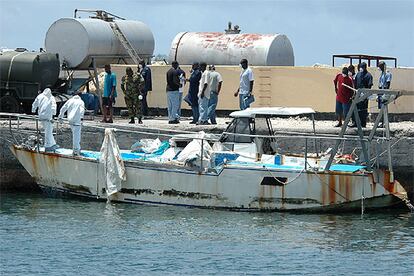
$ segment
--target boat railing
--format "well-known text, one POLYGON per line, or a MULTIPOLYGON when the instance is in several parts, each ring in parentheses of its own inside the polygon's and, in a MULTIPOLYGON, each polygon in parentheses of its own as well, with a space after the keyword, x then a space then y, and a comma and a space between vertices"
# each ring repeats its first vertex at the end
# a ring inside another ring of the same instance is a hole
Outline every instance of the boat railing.
MULTIPOLYGON (((284 139, 294 139, 301 140, 304 145, 304 149, 302 155, 305 160, 305 169, 309 169, 307 159, 316 154, 317 158, 321 153, 315 144, 328 141, 339 143, 347 141, 361 142, 367 148, 369 153, 365 159, 358 160, 362 164, 367 165, 367 169, 371 170, 370 162, 366 162, 367 159, 371 160, 375 160, 376 167, 379 167, 379 158, 384 154, 375 149, 375 156, 371 156, 370 146, 367 145, 374 143, 376 144, 382 141, 389 142, 390 137, 376 137, 378 136, 363 137, 352 135, 348 135, 341 137, 336 136, 332 134, 319 134, 295 132, 290 132, 285 134, 263 135, 257 135, 227 132, 223 132, 220 137, 211 137, 203 135, 199 135, 199 132, 191 131, 168 129, 163 129, 151 127, 146 127, 134 126, 133 130, 130 127, 117 125, 113 128, 115 132, 130 133, 149 136, 168 138, 177 137, 178 133, 181 139, 193 139, 201 141, 201 159, 204 155, 204 143, 212 143, 220 141, 221 137, 227 135, 231 135, 235 137, 247 137, 253 139, 271 139, 277 141, 284 139), (309 142, 313 142, 313 148, 311 147, 309 142)), ((9 113, 0 113, 0 118, 7 118, 9 123, 9 130, 11 139, 8 142, 19 145, 24 143, 24 134, 31 134, 36 136, 36 150, 39 151, 40 147, 39 141, 41 136, 39 122, 41 121, 37 115, 32 115, 9 113), (24 120, 35 122, 33 127, 28 126, 24 128, 20 126, 24 120), (12 125, 16 125, 15 129, 12 125)), ((70 123, 66 120, 54 120, 55 128, 55 137, 58 142, 62 130, 62 126, 70 123)), ((82 126, 103 130, 109 127, 102 125, 85 121, 82 126)), ((8 138, 3 137, 1 137, 6 140, 8 138)), ((376 145, 372 146, 376 149, 376 145)))

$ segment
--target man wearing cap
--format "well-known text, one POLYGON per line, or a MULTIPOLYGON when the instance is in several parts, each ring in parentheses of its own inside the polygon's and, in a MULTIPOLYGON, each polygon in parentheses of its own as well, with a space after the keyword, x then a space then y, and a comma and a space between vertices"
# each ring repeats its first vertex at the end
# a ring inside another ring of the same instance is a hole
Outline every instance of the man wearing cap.
POLYGON ((223 80, 222 79, 221 74, 215 71, 215 66, 210 64, 209 68, 210 74, 210 96, 208 106, 208 117, 210 120, 211 124, 217 124, 216 119, 216 109, 218 102, 218 96, 221 90, 223 80))
POLYGON ((138 119, 138 123, 142 125, 142 109, 141 100, 143 100, 142 96, 141 91, 144 85, 144 80, 140 73, 136 72, 135 75, 131 67, 126 67, 126 75, 122 77, 121 88, 124 93, 124 98, 128 109, 128 113, 131 119, 129 123, 134 125, 136 116, 138 119))
POLYGON ((59 120, 62 121, 65 114, 67 111, 67 117, 72 131, 73 153, 74 156, 80 155, 81 147, 80 148, 81 134, 81 130, 82 120, 84 116, 85 108, 84 102, 80 97, 81 92, 77 91, 75 96, 68 100, 61 108, 59 116, 59 120))
POLYGON ((238 89, 234 94, 236 98, 239 94, 239 105, 241 110, 243 110, 249 107, 253 100, 254 99, 252 94, 253 90, 254 78, 252 70, 248 66, 248 62, 245 58, 240 61, 240 66, 242 69, 240 76, 240 85, 238 89))
MULTIPOLYGON (((367 64, 364 62, 362 62, 359 67, 359 71, 356 76, 355 79, 355 88, 358 89, 362 88, 366 88, 370 89, 372 87, 373 83, 373 78, 371 74, 367 71, 367 64)), ((367 120, 368 114, 368 98, 363 101, 358 103, 357 105, 358 113, 361 123, 361 127, 366 127, 367 120)), ((355 127, 356 125, 355 123, 350 126, 351 127, 355 127)))

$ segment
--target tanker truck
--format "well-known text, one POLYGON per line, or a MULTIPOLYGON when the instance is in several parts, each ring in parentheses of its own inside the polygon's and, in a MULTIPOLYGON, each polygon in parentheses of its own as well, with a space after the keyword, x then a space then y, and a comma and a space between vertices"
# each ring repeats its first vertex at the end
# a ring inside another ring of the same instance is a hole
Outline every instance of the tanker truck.
POLYGON ((0 111, 14 113, 23 112, 30 113, 32 103, 40 91, 47 87, 51 88, 58 104, 67 100, 70 96, 66 94, 67 90, 67 81, 59 79, 60 69, 59 55, 55 53, 35 52, 30 52, 23 48, 19 48, 13 51, 0 52, 0 111))

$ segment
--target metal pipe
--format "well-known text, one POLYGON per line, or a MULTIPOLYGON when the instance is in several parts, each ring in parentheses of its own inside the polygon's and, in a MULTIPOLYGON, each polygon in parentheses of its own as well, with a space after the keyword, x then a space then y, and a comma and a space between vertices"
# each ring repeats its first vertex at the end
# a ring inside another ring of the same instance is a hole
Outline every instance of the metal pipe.
POLYGON ((308 140, 309 139, 305 138, 305 158, 304 156, 305 160, 305 172, 307 169, 307 158, 308 144, 308 140))
POLYGON ((201 139, 201 151, 200 166, 200 173, 204 172, 203 171, 203 151, 204 143, 204 139, 201 139))
POLYGON ((13 133, 11 123, 11 116, 9 116, 9 130, 12 137, 16 144, 17 144, 17 141, 13 133))
MULTIPOLYGON (((315 120, 314 115, 315 114, 311 114, 312 122, 314 136, 316 136, 315 120)), ((317 140, 315 137, 314 142, 314 149, 316 153, 317 157, 319 157, 319 149, 317 147, 317 141, 315 140, 317 140)))
MULTIPOLYGON (((308 138, 313 138, 329 140, 336 140, 340 141, 347 140, 352 140, 359 141, 362 140, 358 137, 353 138, 347 137, 335 137, 317 136, 313 136, 307 135, 309 136, 303 135, 294 136, 282 135, 271 135, 273 136, 265 135, 258 135, 242 134, 236 133, 224 132, 221 134, 227 135, 231 135, 243 137, 260 138, 290 138, 288 139, 296 138, 303 138, 301 139, 308 138)), ((369 140, 367 138, 363 138, 364 142, 369 140)))
POLYGON ((384 113, 384 124, 386 131, 387 144, 388 158, 388 167, 390 174, 390 182, 393 183, 394 181, 394 176, 392 163, 391 154, 391 149, 390 134, 389 123, 388 110, 388 106, 386 103, 384 113))
POLYGON ((370 142, 373 138, 377 129, 381 119, 383 117, 385 106, 388 104, 383 104, 378 114, 373 127, 368 138, 369 141, 370 139, 370 142))
POLYGON ((37 143, 37 152, 41 151, 40 150, 40 139, 39 130, 38 119, 36 119, 36 127, 37 143))

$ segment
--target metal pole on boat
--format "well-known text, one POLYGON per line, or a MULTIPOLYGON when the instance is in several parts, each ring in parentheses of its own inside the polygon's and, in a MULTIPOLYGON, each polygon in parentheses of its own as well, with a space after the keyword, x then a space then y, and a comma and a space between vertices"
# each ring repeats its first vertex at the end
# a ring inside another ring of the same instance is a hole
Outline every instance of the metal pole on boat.
POLYGON ((388 156, 388 167, 390 174, 390 182, 393 183, 394 181, 394 176, 392 164, 391 154, 391 150, 390 131, 389 125, 388 108, 388 104, 385 105, 384 116, 384 124, 386 131, 387 146, 388 156))
MULTIPOLYGON (((313 130, 314 136, 316 136, 315 120, 314 115, 315 114, 311 114, 312 123, 313 127, 313 130)), ((317 139, 315 138, 314 141, 314 149, 316 153, 316 156, 319 157, 319 150, 317 146, 317 139)))
POLYGON ((95 81, 95 86, 98 97, 100 109, 101 109, 101 112, 103 112, 103 107, 101 97, 102 99, 102 94, 99 83, 99 77, 97 69, 96 62, 95 58, 93 56, 92 61, 93 66, 95 81))
MULTIPOLYGON (((365 209, 364 204, 364 196, 362 193, 361 202, 361 216, 365 215, 364 214, 364 207, 365 209)), ((363 186, 364 188, 364 185, 363 186)))
POLYGON ((13 133, 11 123, 11 115, 9 115, 9 130, 12 137, 15 143, 18 144, 18 143, 13 133))
POLYGON ((56 120, 56 139, 55 139, 57 143, 59 140, 58 138, 59 134, 59 120, 56 120))
POLYGON ((39 147, 40 143, 40 139, 39 130, 38 120, 36 117, 36 128, 37 144, 37 150, 39 153, 40 149, 40 145, 39 147))
POLYGON ((305 138, 305 164, 304 166, 306 172, 307 169, 307 158, 308 144, 308 140, 309 139, 305 138))
POLYGON ((200 167, 200 173, 202 173, 203 169, 203 151, 204 143, 204 139, 201 139, 201 152, 200 167))

